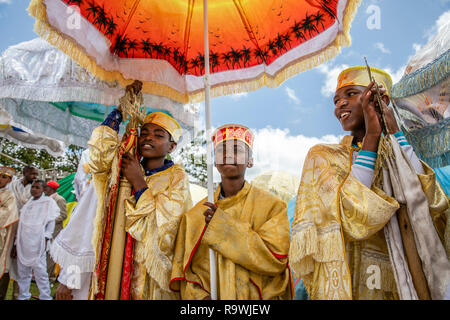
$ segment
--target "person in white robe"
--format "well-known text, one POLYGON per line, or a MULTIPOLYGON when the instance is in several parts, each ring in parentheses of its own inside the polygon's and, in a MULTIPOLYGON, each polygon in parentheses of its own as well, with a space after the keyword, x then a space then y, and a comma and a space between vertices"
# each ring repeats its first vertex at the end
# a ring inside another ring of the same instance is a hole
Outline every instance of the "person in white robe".
POLYGON ((34 166, 28 166, 23 169, 23 178, 14 180, 10 182, 7 186, 13 193, 16 199, 17 206, 19 213, 22 208, 28 201, 31 197, 31 192, 30 194, 31 186, 32 182, 38 178, 39 172, 34 166))
POLYGON ((31 298, 30 287, 33 274, 40 293, 39 300, 52 300, 46 262, 46 255, 47 243, 52 237, 55 224, 55 220, 60 214, 60 209, 53 199, 43 194, 44 182, 41 180, 37 180, 32 183, 31 192, 32 197, 22 208, 20 212, 19 224, 17 232, 16 244, 19 293, 18 300, 27 300, 31 298))
MULTIPOLYGON (((19 179, 13 179, 7 186, 8 189, 11 190, 14 195, 16 202, 17 208, 20 217, 20 211, 25 204, 31 197, 30 191, 32 182, 38 178, 39 172, 35 167, 31 166, 27 166, 22 169, 23 178, 19 179)), ((17 282, 18 278, 17 266, 17 262, 16 258, 11 257, 9 263, 9 272, 10 278, 14 280, 13 283, 13 300, 17 300, 19 294, 19 290, 17 282)), ((16 238, 18 224, 16 223, 13 227, 12 236, 12 240, 16 238)))
POLYGON ((12 192, 7 188, 7 184, 10 183, 16 171, 12 168, 4 166, 0 166, 0 300, 4 300, 6 296, 10 280, 9 270, 10 260, 10 254, 13 242, 13 230, 18 221, 19 217, 15 198, 12 192))

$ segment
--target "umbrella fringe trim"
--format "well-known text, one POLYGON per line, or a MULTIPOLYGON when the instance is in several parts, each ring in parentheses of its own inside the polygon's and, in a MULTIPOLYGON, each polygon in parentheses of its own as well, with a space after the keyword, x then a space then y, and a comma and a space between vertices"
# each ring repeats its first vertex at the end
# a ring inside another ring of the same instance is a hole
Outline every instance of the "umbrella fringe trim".
MULTIPOLYGON (((348 0, 343 14, 342 29, 338 33, 335 40, 325 48, 314 53, 307 57, 303 57, 280 70, 275 76, 270 76, 265 73, 256 77, 257 78, 234 81, 211 88, 211 97, 216 97, 231 94, 254 91, 264 86, 271 88, 279 87, 283 82, 295 75, 318 66, 335 57, 340 53, 341 47, 351 45, 350 28, 358 7, 362 0, 348 0)), ((43 0, 32 0, 27 10, 31 16, 36 18, 34 29, 35 32, 52 45, 58 48, 88 71, 103 81, 118 81, 122 87, 125 87, 133 82, 133 79, 125 79, 121 73, 117 71, 108 71, 103 68, 98 66, 95 61, 83 50, 79 48, 73 40, 65 36, 49 24, 46 12, 46 7, 43 0)), ((149 81, 143 81, 143 92, 168 97, 182 103, 194 103, 203 101, 205 97, 204 88, 196 92, 186 93, 182 93, 168 86, 149 81)))
MULTIPOLYGON (((112 105, 117 104, 116 99, 111 97, 117 95, 114 89, 109 92, 99 92, 97 88, 83 87, 56 88, 54 87, 35 87, 22 84, 16 84, 4 86, 0 85, 2 90, 1 97, 4 98, 18 99, 38 101, 47 102, 49 101, 56 102, 77 101, 95 103, 105 105, 112 105)), ((97 119, 91 119, 98 121, 104 121, 97 119)))
POLYGON ((402 77, 399 82, 394 85, 392 89, 392 98, 394 99, 412 96, 429 89, 447 79, 450 73, 450 49, 449 49, 427 65, 413 72, 402 77))
POLYGON ((93 252, 86 253, 86 255, 78 255, 74 252, 69 252, 72 250, 66 246, 62 243, 56 240, 54 240, 51 247, 50 254, 53 260, 63 269, 69 268, 74 265, 80 269, 78 271, 83 273, 88 272, 92 272, 95 266, 95 257, 93 252))

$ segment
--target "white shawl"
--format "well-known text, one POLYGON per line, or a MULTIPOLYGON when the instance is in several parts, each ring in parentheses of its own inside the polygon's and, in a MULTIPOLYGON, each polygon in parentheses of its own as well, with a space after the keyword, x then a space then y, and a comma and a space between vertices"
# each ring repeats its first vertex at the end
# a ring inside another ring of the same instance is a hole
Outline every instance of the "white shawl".
MULTIPOLYGON (((16 242, 17 254, 19 261, 26 266, 34 266, 39 264, 40 259, 46 248, 45 245, 45 234, 47 225, 56 219, 60 215, 60 210, 57 204, 52 198, 42 195, 39 199, 35 200, 32 198, 25 204, 21 210, 16 242)), ((48 231, 53 233, 53 230, 48 231)))
POLYGON ((91 241, 93 230, 93 223, 96 215, 97 203, 97 199, 92 182, 74 209, 71 215, 69 222, 65 228, 60 232, 51 245, 50 249, 50 253, 54 261, 61 266, 62 270, 71 266, 78 266, 80 272, 92 272, 95 264, 95 253, 91 241))

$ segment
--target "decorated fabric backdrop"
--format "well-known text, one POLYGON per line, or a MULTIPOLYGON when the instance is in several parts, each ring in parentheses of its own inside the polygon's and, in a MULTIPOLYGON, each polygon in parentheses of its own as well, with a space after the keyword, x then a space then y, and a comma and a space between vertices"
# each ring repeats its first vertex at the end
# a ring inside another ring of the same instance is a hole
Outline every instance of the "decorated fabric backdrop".
MULTIPOLYGON (((166 96, 182 102, 202 100, 204 87, 203 1, 197 0, 176 1, 102 0, 32 0, 28 9, 31 15, 37 19, 35 29, 37 33, 71 57, 90 72, 103 80, 118 81, 124 86, 134 80, 144 81, 143 91, 166 96)), ((318 65, 337 55, 341 46, 350 45, 349 26, 361 0, 208 0, 210 64, 212 96, 254 90, 264 85, 274 87, 293 75, 318 65)))
POLYGON ((434 168, 444 167, 450 165, 450 112, 449 108, 450 96, 450 21, 448 21, 430 41, 409 60, 405 73, 401 80, 393 86, 392 91, 393 102, 400 118, 404 132, 408 140, 414 148, 418 156, 434 168))

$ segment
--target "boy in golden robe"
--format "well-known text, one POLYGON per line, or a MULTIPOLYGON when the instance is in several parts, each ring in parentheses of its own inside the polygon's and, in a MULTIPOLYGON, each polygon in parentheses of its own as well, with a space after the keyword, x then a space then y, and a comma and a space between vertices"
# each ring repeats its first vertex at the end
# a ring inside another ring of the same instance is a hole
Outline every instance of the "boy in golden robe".
POLYGON ((3 166, 0 166, 0 301, 5 299, 10 279, 9 270, 11 260, 10 256, 14 241, 13 227, 19 218, 19 214, 14 194, 7 188, 7 184, 10 183, 15 173, 15 169, 3 166))
MULTIPOLYGON (((95 219, 92 239, 93 247, 96 252, 96 263, 90 291, 90 299, 121 300, 136 300, 177 299, 178 295, 170 291, 168 287, 172 268, 172 259, 176 235, 182 214, 192 207, 188 178, 183 167, 165 158, 174 150, 181 135, 180 125, 170 116, 161 112, 154 112, 146 115, 137 138, 138 154, 142 158, 140 162, 129 153, 125 153, 118 164, 117 155, 126 147, 126 143, 120 143, 118 132, 122 117, 122 105, 111 112, 103 124, 94 130, 89 141, 90 151, 89 163, 98 200, 97 215, 95 219), (115 216, 107 216, 108 192, 114 192, 114 189, 108 189, 109 178, 113 176, 119 165, 121 169, 121 179, 115 216), (103 228, 113 220, 112 229, 103 228)), ((127 88, 127 94, 130 100, 139 98, 141 85, 138 81, 127 88)), ((70 292, 59 292, 59 296, 70 296, 70 292)))
POLYGON ((189 300, 211 299, 210 294, 209 247, 217 253, 217 291, 218 299, 225 300, 258 299, 291 299, 290 273, 287 263, 290 235, 286 204, 280 199, 271 194, 255 187, 245 181, 245 170, 253 166, 252 152, 253 136, 249 129, 240 125, 226 125, 217 129, 212 137, 215 155, 215 165, 221 176, 221 182, 214 195, 215 204, 202 200, 183 216, 176 242, 170 288, 175 291, 180 291, 182 299, 189 300))
MULTIPOLYGON (((399 203, 374 184, 374 175, 378 146, 382 132, 380 108, 384 108, 388 130, 392 133, 416 172, 429 205, 429 211, 436 230, 441 238, 445 227, 444 211, 448 208, 448 201, 431 168, 419 160, 398 127, 389 104, 389 91, 392 85, 390 75, 379 69, 371 67, 371 73, 379 85, 382 96, 382 107, 374 99, 376 90, 374 83, 370 81, 366 67, 352 67, 341 72, 334 98, 335 109, 334 114, 345 131, 350 131, 351 135, 345 136, 338 145, 319 144, 311 148, 305 161, 295 209, 295 215, 292 227, 292 238, 290 250, 290 265, 295 275, 303 279, 311 299, 399 299, 398 282, 400 275, 404 281, 413 282, 419 292, 412 268, 421 267, 420 261, 414 265, 409 264, 409 270, 401 269, 393 262, 392 249, 388 244, 385 228, 399 208, 399 203)), ((429 288, 422 288, 424 295, 429 297, 429 288)), ((405 234, 403 245, 411 245, 405 234)), ((448 275, 445 271, 441 276, 444 283, 448 275)))

